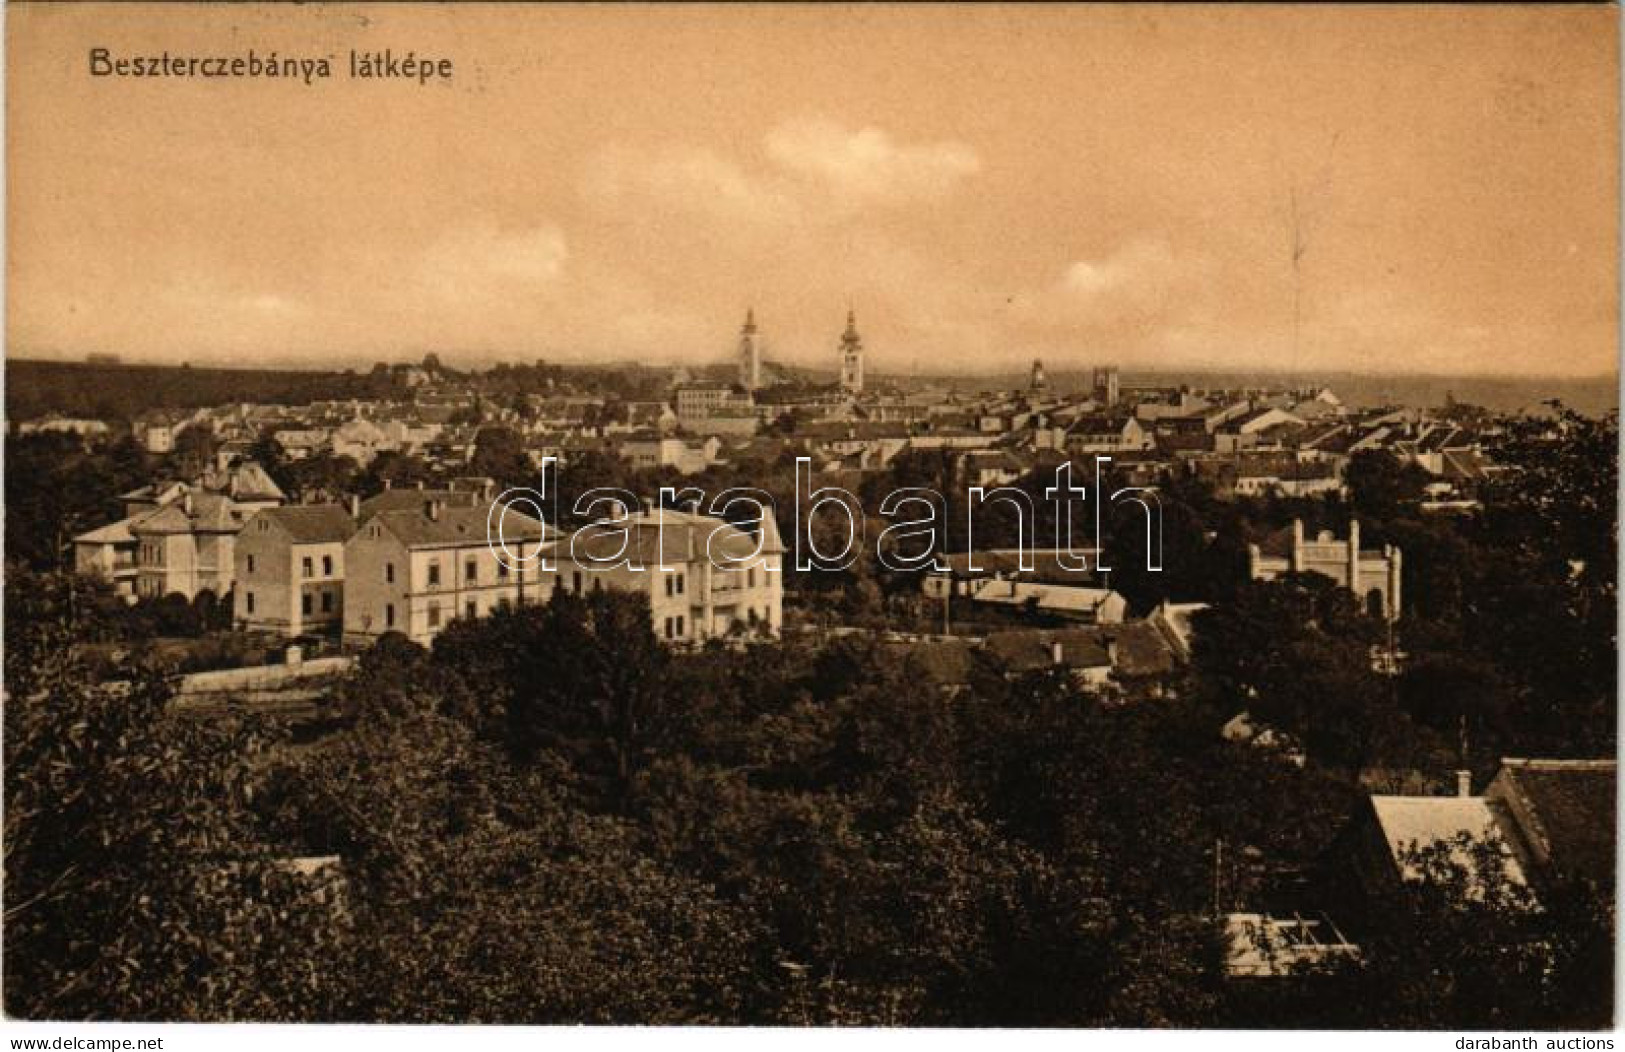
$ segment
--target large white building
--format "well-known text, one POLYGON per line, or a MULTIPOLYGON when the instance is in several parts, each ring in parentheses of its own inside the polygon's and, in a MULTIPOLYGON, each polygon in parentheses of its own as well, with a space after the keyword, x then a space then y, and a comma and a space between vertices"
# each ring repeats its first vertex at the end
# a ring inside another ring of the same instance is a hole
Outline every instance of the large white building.
POLYGON ((345 584, 344 545, 355 529, 355 519, 338 505, 306 505, 261 510, 246 522, 235 544, 234 623, 248 630, 276 632, 291 637, 334 629, 341 625, 345 584))
POLYGON ((527 562, 545 540, 557 535, 538 521, 511 509, 493 514, 491 502, 451 507, 441 494, 429 494, 415 507, 364 513, 362 523, 344 546, 343 634, 347 642, 366 643, 394 630, 425 646, 451 619, 481 617, 499 607, 546 600, 549 586, 538 575, 535 561, 527 562), (489 524, 501 515, 502 533, 513 558, 501 561, 489 540, 489 524))
POLYGON ((1294 520, 1290 530, 1279 531, 1260 544, 1249 545, 1249 572, 1253 580, 1270 580, 1287 573, 1318 572, 1354 593, 1369 612, 1389 621, 1399 620, 1402 607, 1402 553, 1398 547, 1389 544, 1380 550, 1361 551, 1359 522, 1351 519, 1348 540, 1336 540, 1329 531, 1322 531, 1313 539, 1306 539, 1302 520, 1294 520))
POLYGON ((716 518, 670 509, 656 509, 635 514, 624 520, 592 526, 550 545, 554 586, 578 593, 599 587, 642 592, 648 596, 656 635, 673 643, 693 643, 736 635, 777 636, 782 626, 783 577, 782 566, 783 546, 771 515, 765 517, 756 535, 716 518))

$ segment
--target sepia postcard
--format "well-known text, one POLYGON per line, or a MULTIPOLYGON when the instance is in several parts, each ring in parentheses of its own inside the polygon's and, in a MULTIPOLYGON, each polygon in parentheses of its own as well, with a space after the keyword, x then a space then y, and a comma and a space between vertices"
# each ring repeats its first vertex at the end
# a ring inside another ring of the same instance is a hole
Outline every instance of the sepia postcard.
MULTIPOLYGON (((3 1003, 11 1049, 182 1049, 216 1040, 179 1023, 853 1028, 1102 1030, 1088 1039, 1143 1048, 1162 1030, 1406 1031, 1411 1047, 1611 1049, 1615 1022, 1620 119, 1619 9, 1613 6, 833 4, 19 4, 5 6, 4 719, 3 1003)), ((428 1045, 439 1031, 266 1029, 266 1040, 428 1045)), ((489 1027, 468 1040, 536 1041, 489 1027)))

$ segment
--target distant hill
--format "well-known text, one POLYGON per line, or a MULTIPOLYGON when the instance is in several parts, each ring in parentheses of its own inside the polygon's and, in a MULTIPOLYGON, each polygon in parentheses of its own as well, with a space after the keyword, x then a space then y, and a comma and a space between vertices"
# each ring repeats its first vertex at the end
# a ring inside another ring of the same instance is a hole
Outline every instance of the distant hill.
POLYGON ((375 393, 379 380, 352 372, 268 370, 7 359, 5 363, 5 404, 7 420, 27 420, 53 412, 104 419, 128 420, 155 408, 194 408, 238 401, 302 404, 317 400, 365 397, 375 393))

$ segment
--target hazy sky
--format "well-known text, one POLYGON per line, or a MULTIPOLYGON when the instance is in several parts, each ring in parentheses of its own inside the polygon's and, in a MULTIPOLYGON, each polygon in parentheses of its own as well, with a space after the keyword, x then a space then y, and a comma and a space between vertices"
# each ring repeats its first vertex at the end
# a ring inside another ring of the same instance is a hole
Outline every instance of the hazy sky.
POLYGON ((847 305, 855 306, 875 370, 1012 369, 1039 355, 1047 365, 1582 374, 1614 369, 1618 297, 1618 11, 1606 8, 944 8, 7 7, 8 343, 11 355, 122 354, 129 359, 357 365, 439 351, 455 364, 497 359, 711 361, 730 357, 746 307, 753 305, 773 357, 832 368, 847 305), (151 54, 333 56, 329 81, 91 78, 90 47, 129 57, 151 54), (454 60, 449 86, 350 80, 348 50, 390 48, 454 60))

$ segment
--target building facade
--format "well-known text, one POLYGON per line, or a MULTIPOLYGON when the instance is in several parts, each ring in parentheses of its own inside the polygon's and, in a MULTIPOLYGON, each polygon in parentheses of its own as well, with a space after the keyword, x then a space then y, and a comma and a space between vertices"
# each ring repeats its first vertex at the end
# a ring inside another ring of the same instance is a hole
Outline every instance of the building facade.
POLYGON ((291 637, 335 631, 342 623, 344 588, 344 544, 355 530, 355 521, 345 509, 333 504, 268 509, 257 513, 247 521, 235 544, 234 622, 242 629, 273 632, 291 637))
POLYGON ((649 600, 654 631, 664 641, 683 645, 740 635, 777 636, 782 627, 783 579, 782 566, 783 546, 770 514, 763 520, 759 537, 719 519, 671 509, 655 509, 630 516, 625 521, 591 526, 550 546, 553 586, 577 593, 604 588, 642 592, 649 600))
POLYGON ((344 546, 343 636, 347 642, 368 643, 389 632, 398 632, 425 646, 454 618, 484 616, 499 607, 546 600, 548 592, 532 559, 549 534, 542 523, 511 509, 493 508, 489 500, 470 506, 453 506, 433 495, 414 508, 379 511, 367 516, 344 546), (499 516, 510 559, 499 559, 488 532, 499 516))
POLYGON ((1361 551, 1358 520, 1351 520, 1348 540, 1336 540, 1329 531, 1322 531, 1313 539, 1306 539, 1301 519, 1294 521, 1290 530, 1277 533, 1261 544, 1249 545, 1249 573, 1253 580, 1267 581, 1287 573, 1318 572, 1354 593, 1370 613, 1389 621, 1397 621, 1402 611, 1402 552, 1390 544, 1379 550, 1361 551))

